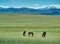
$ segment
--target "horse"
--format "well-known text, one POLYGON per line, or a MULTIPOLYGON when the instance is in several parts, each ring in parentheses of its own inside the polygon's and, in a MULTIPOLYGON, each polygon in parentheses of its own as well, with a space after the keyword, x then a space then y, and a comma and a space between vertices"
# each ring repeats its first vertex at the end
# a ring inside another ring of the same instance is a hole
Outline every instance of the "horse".
POLYGON ((46 32, 44 31, 42 35, 43 38, 46 38, 46 32))
POLYGON ((33 37, 34 33, 32 32, 28 32, 28 35, 33 37))
POLYGON ((26 31, 24 31, 23 34, 23 36, 26 36, 26 31))

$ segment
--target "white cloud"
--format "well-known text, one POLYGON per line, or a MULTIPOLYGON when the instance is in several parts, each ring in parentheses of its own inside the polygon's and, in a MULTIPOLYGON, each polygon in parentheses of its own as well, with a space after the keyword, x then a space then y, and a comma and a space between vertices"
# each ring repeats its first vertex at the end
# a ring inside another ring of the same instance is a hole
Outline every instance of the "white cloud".
POLYGON ((57 8, 60 8, 60 5, 50 5, 48 6, 53 6, 57 8))
POLYGON ((39 4, 35 4, 35 6, 39 6, 39 4))
POLYGON ((37 6, 30 7, 36 9, 48 7, 48 8, 52 6, 57 7, 55 8, 60 8, 60 5, 45 5, 41 6, 37 4, 35 5, 37 6))
POLYGON ((30 6, 27 8, 39 9, 40 8, 44 8, 48 6, 30 6))
POLYGON ((11 4, 16 4, 18 2, 14 1, 11 1, 11 4))
MULTIPOLYGON (((49 7, 53 6, 57 8, 60 8, 60 5, 45 5, 41 6, 38 4, 33 5, 35 6, 25 6, 28 8, 38 9, 42 8, 49 7)), ((0 7, 5 8, 9 8, 9 6, 0 6, 0 7)), ((12 7, 15 8, 23 8, 21 7, 12 7)))
POLYGON ((7 6, 0 6, 0 7, 5 8, 10 8, 7 6))

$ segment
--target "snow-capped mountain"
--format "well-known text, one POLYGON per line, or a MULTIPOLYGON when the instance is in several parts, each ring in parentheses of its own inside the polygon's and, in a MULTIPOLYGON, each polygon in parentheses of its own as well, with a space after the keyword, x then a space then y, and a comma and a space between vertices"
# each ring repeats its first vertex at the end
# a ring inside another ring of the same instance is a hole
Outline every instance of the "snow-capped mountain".
POLYGON ((20 8, 4 8, 0 7, 0 13, 5 14, 3 13, 8 14, 40 14, 53 15, 60 15, 60 8, 58 8, 54 6, 50 6, 48 7, 35 9, 33 8, 28 8, 24 7, 20 8))

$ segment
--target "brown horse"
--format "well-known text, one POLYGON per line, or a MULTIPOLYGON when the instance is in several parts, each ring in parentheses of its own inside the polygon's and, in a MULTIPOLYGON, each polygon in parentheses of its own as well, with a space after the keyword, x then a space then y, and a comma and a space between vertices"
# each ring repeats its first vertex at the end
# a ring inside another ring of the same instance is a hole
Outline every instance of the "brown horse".
POLYGON ((33 37, 34 33, 32 32, 28 32, 28 35, 33 37))
POLYGON ((46 38, 46 32, 44 31, 42 35, 43 38, 46 38))
POLYGON ((24 31, 23 34, 23 36, 26 36, 26 31, 24 31))

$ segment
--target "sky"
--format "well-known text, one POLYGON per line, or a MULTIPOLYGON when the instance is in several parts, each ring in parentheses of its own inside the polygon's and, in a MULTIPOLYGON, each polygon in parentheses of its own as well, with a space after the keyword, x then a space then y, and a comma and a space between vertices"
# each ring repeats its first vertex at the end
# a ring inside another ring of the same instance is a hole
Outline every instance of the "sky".
POLYGON ((0 0, 0 7, 5 7, 5 8, 9 7, 13 7, 18 8, 23 7, 36 8, 41 8, 42 7, 43 8, 47 6, 55 6, 59 8, 60 8, 60 0, 0 0))

